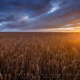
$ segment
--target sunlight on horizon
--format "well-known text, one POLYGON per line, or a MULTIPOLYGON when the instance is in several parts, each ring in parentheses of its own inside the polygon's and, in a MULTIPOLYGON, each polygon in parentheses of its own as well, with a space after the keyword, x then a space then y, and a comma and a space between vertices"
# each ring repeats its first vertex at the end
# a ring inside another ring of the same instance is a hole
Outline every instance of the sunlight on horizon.
POLYGON ((67 28, 57 28, 45 29, 41 29, 42 31, 46 31, 49 32, 47 31, 54 32, 80 32, 80 27, 69 27, 67 28))

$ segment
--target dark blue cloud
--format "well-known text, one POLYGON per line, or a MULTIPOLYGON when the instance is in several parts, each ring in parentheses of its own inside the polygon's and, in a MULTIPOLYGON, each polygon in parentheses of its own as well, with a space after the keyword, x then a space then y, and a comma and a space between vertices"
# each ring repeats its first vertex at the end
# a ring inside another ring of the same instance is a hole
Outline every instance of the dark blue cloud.
POLYGON ((7 32, 7 29, 10 30, 8 29, 13 30, 11 29, 16 30, 16 29, 19 30, 37 30, 44 29, 55 28, 62 27, 68 24, 72 24, 75 23, 73 24, 79 23, 80 15, 80 0, 0 0, 0 31, 6 30, 7 32))

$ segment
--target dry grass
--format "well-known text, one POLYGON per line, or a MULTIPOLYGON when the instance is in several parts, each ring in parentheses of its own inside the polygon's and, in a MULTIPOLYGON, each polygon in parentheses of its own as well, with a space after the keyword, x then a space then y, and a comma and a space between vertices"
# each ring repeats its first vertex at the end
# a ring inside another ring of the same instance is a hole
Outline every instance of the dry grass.
POLYGON ((68 80, 79 80, 80 78, 80 33, 0 33, 0 72, 1 80, 35 80, 68 80), (55 73, 56 76, 54 76, 55 73), (52 78, 53 75, 53 79, 52 78), (57 78, 54 78, 55 77, 57 78))

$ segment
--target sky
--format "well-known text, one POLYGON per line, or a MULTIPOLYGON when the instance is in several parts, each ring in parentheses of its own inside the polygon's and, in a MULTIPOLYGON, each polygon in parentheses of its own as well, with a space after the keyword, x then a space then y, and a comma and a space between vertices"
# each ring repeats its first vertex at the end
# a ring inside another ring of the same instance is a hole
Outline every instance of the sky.
POLYGON ((64 32, 68 31, 71 32, 75 32, 80 31, 80 0, 0 0, 0 32, 64 32))

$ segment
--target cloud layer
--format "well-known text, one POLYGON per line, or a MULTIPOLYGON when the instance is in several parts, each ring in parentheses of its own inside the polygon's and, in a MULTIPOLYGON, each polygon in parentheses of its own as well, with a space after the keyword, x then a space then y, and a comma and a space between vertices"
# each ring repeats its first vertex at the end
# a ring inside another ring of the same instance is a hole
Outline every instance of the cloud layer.
POLYGON ((0 31, 28 31, 32 30, 36 31, 37 29, 37 31, 47 29, 61 28, 74 27, 80 27, 80 0, 0 0, 0 31), (71 24, 73 25, 70 25, 71 24))

